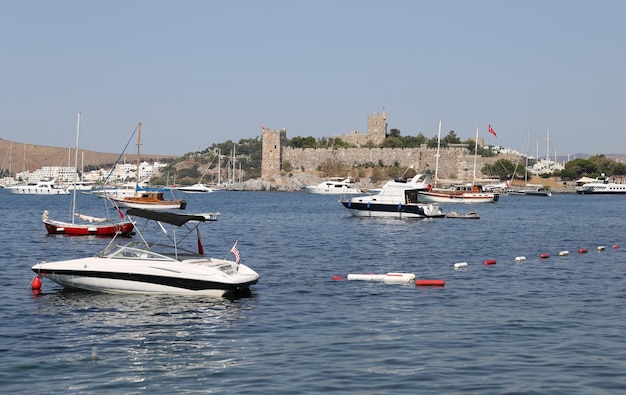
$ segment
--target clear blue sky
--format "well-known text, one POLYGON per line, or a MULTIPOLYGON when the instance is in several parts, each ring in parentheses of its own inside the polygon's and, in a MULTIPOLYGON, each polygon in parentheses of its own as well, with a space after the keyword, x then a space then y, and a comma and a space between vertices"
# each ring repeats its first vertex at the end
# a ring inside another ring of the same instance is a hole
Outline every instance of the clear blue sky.
POLYGON ((367 115, 386 109, 389 128, 399 129, 402 135, 436 136, 438 120, 442 120, 444 134, 453 129, 462 140, 474 137, 477 126, 487 143, 525 150, 529 130, 531 154, 546 155, 546 131, 550 129, 551 155, 626 153, 625 107, 626 103, 626 1, 591 0, 457 1, 282 0, 234 1, 127 1, 7 0, 0 2, 0 115, 0 139, 61 147, 74 146, 77 112, 82 112, 81 146, 86 149, 120 153, 138 122, 142 122, 142 153, 178 155, 204 149, 214 143, 261 136, 260 124, 273 129, 286 128, 288 136, 328 137, 356 130, 366 132, 367 115), (498 132, 497 138, 487 134, 488 122, 498 132))

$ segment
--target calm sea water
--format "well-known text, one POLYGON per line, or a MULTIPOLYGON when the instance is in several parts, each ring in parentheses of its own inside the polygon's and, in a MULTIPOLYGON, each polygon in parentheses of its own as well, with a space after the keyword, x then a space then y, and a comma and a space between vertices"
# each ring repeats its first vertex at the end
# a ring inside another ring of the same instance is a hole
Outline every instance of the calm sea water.
MULTIPOLYGON (((418 220, 358 219, 350 217, 334 196, 319 196, 296 193, 217 192, 207 195, 188 195, 188 212, 221 211, 221 220, 204 228, 204 251, 223 258, 237 239, 243 261, 263 275, 249 298, 217 300, 195 297, 107 295, 66 290, 44 279, 43 294, 34 297, 30 292, 31 265, 40 260, 54 260, 92 255, 107 244, 107 239, 46 236, 40 215, 45 208, 55 217, 68 218, 70 197, 14 196, 0 190, 0 213, 5 231, 1 232, 0 387, 4 393, 155 393, 312 394, 317 393, 362 394, 414 393, 437 394, 588 394, 623 393, 626 389, 626 321, 622 310, 626 297, 626 222, 621 218, 626 197, 565 195, 545 197, 505 196, 496 204, 442 206, 448 211, 479 211, 479 221, 452 219, 418 220), (422 287, 351 281, 333 281, 332 277, 356 273, 383 273, 391 271, 412 272, 420 279, 445 279, 446 287, 422 287), (456 262, 468 262, 467 269, 453 270, 456 262), (482 265, 487 259, 496 259, 497 265, 482 265), (516 256, 527 256, 526 262, 515 263, 516 256), (557 255, 564 249, 571 253, 564 258, 557 255), (588 254, 578 254, 578 248, 588 248, 588 254)), ((93 196, 79 196, 79 206, 93 215, 103 204, 93 196)))

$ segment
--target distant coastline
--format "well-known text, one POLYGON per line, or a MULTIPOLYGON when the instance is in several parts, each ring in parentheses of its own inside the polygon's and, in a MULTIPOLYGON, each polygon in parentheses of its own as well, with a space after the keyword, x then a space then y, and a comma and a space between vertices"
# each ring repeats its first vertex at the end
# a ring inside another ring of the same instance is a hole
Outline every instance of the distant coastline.
MULTIPOLYGON (((62 148, 8 141, 0 138, 0 154, 2 157, 2 169, 7 170, 10 168, 13 173, 15 173, 25 170, 32 172, 45 166, 67 166, 71 162, 70 166, 74 166, 74 148, 62 148)), ((84 154, 84 166, 100 167, 107 164, 111 164, 115 163, 120 155, 120 153, 108 153, 81 149, 80 152, 84 154)), ((167 158, 177 158, 180 156, 172 155, 164 155, 142 154, 142 160, 152 161, 167 158)), ((121 160, 128 162, 134 162, 136 159, 136 152, 126 152, 121 160)))

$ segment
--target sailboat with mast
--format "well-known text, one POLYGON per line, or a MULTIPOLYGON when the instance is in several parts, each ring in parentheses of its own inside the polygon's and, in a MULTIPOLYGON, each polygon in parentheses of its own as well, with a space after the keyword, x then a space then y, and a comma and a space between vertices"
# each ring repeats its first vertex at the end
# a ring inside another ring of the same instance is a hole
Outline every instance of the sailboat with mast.
POLYGON ((141 133, 141 123, 139 123, 137 129, 138 133, 136 179, 137 184, 135 189, 135 193, 132 196, 110 197, 119 207, 138 208, 154 210, 181 209, 186 209, 186 199, 175 199, 169 200, 165 199, 163 190, 152 190, 139 188, 140 155, 141 133))
POLYGON ((524 189, 520 190, 516 190, 510 191, 510 194, 515 195, 540 196, 549 197, 553 196, 552 195, 551 191, 542 185, 528 184, 528 176, 529 160, 528 149, 530 142, 530 132, 529 130, 527 140, 527 152, 525 156, 525 164, 524 189))
MULTIPOLYGON (((130 235, 134 228, 133 222, 126 218, 122 212, 116 207, 121 218, 119 222, 114 222, 108 217, 98 217, 76 213, 77 174, 74 175, 74 187, 72 191, 71 218, 69 222, 54 220, 50 219, 48 210, 43 211, 42 220, 49 234, 61 234, 73 236, 81 236, 92 235, 101 236, 130 235), (76 218, 82 220, 77 223, 76 218)), ((75 169, 78 165, 79 138, 80 130, 80 122, 81 114, 79 111, 77 124, 75 158, 75 169)))
POLYGON ((418 192, 421 201, 435 203, 496 203, 499 199, 499 193, 495 192, 485 191, 481 185, 475 184, 478 143, 478 135, 479 131, 477 127, 476 132, 473 175, 471 183, 460 185, 455 185, 449 188, 438 188, 437 184, 438 180, 438 168, 441 134, 441 122, 440 120, 438 135, 437 158, 434 181, 436 186, 418 192))

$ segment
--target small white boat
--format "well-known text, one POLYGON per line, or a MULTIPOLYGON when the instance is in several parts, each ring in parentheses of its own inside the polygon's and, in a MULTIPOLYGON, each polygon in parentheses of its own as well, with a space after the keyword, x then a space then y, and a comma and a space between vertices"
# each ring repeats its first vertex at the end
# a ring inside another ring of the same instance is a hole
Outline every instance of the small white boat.
POLYGON ((446 215, 437 203, 423 203, 418 200, 419 195, 419 191, 427 189, 431 176, 429 175, 418 174, 409 180, 405 179, 395 179, 387 182, 377 194, 354 197, 350 199, 343 199, 339 201, 353 216, 360 217, 378 217, 407 218, 419 218, 442 217, 446 215))
POLYGON ((180 186, 176 187, 177 190, 181 192, 188 193, 209 193, 213 192, 213 189, 204 184, 200 183, 198 183, 188 186, 180 186))
POLYGON ((240 256, 236 241, 230 251, 235 257, 235 261, 205 256, 200 238, 199 225, 208 221, 216 221, 220 213, 208 213, 189 215, 138 209, 128 209, 127 214, 136 223, 135 218, 142 218, 146 220, 145 225, 135 227, 140 241, 131 241, 125 244, 117 244, 118 238, 114 238, 105 249, 91 257, 51 262, 40 262, 32 266, 32 270, 39 276, 49 279, 65 287, 105 293, 124 294, 166 294, 203 295, 217 297, 236 295, 241 291, 249 291, 249 286, 257 283, 259 276, 255 271, 240 262, 240 256), (155 232, 161 235, 159 240, 148 242, 146 236, 155 232), (193 251, 185 244, 192 244, 198 251, 193 251), (195 232, 198 237, 191 242, 192 237, 195 232), (175 231, 167 228, 174 227, 175 231))
POLYGON ((332 178, 317 185, 311 186, 305 186, 303 189, 304 192, 312 194, 360 194, 364 192, 360 188, 356 186, 354 180, 350 177, 344 179, 342 178, 332 178))

